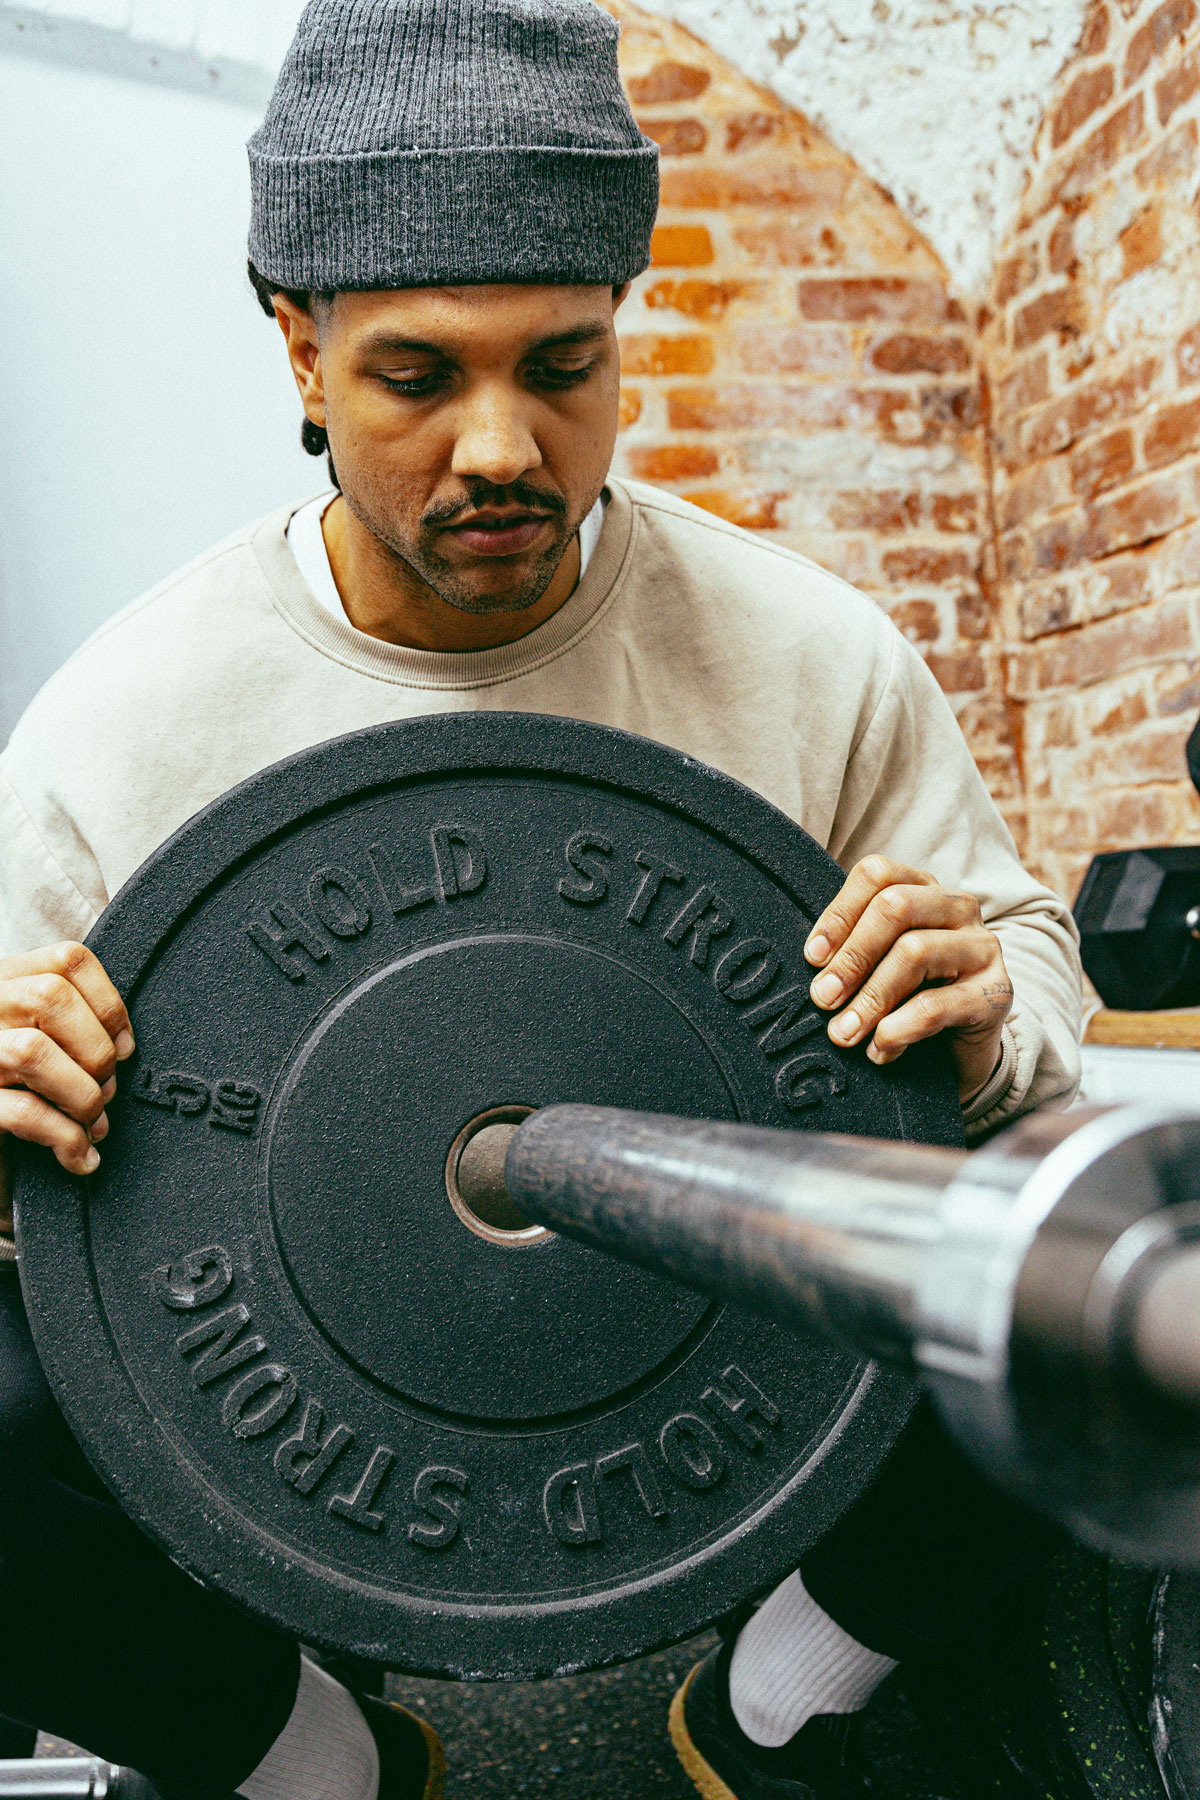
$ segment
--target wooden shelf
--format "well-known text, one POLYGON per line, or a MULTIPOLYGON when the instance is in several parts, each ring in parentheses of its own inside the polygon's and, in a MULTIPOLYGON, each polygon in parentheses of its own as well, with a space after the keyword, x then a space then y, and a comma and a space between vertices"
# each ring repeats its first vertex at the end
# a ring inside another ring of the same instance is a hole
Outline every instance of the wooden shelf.
POLYGON ((1099 1011, 1089 1020, 1084 1037, 1085 1043, 1112 1046, 1200 1050, 1200 1008, 1187 1010, 1154 1012, 1099 1011))

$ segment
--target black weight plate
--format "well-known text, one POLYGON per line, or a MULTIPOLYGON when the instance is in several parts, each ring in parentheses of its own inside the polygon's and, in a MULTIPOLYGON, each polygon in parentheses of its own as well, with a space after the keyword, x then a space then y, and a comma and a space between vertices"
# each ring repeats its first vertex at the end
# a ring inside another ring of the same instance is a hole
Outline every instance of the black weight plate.
POLYGON ((198 1577, 309 1639, 415 1671, 485 1677, 538 1676, 626 1658, 690 1633, 790 1569, 867 1480, 907 1414, 908 1385, 820 1342, 800 1340, 559 1237, 489 1241, 465 1226, 447 1198, 446 1157, 461 1128, 489 1108, 572 1101, 932 1141, 962 1141, 953 1082, 936 1045, 883 1070, 831 1046, 810 1004, 801 947, 812 918, 840 885, 839 869, 803 832, 750 791, 675 752, 609 729, 535 716, 487 714, 401 721, 320 746, 258 775, 194 818, 128 882, 90 939, 131 1005, 139 1056, 123 1077, 97 1177, 71 1180, 44 1153, 29 1157, 18 1191, 21 1271, 39 1350, 71 1426, 118 1500, 198 1577))

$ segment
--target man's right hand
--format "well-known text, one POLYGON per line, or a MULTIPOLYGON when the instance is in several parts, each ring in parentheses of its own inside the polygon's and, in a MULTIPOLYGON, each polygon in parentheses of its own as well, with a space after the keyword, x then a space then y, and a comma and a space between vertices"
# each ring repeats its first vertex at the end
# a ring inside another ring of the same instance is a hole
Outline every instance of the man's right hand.
POLYGON ((80 943, 65 942, 50 948, 0 961, 0 1230, 11 1230, 8 1175, 4 1155, 6 1138, 16 1138, 50 1148, 65 1171, 79 1175, 92 1173, 100 1161, 96 1146, 109 1129, 104 1109, 115 1093, 117 1064, 133 1054, 134 1042, 126 1007, 95 955, 80 943))

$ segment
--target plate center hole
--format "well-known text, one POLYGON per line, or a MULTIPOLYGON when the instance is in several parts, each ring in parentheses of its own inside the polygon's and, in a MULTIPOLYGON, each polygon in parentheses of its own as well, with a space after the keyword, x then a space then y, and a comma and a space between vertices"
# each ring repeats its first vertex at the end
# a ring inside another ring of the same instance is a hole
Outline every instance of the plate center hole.
POLYGON ((446 1181, 450 1203, 463 1223, 486 1240, 511 1247, 524 1247, 553 1235, 546 1228, 530 1221, 513 1204, 504 1182, 504 1164, 509 1144, 519 1124, 535 1109, 529 1106, 509 1105, 490 1108, 469 1122, 453 1141, 447 1162, 446 1181))

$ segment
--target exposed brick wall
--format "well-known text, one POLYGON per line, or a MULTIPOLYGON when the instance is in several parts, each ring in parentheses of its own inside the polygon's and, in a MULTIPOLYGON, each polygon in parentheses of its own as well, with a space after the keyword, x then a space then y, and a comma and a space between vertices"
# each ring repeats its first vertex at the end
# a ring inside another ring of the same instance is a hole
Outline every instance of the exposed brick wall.
POLYGON ((955 705, 992 789, 1006 808, 1017 803, 1017 768, 985 575, 991 532, 974 320, 954 298, 944 266, 890 198, 812 126, 676 25, 617 0, 610 7, 623 24, 622 69, 642 127, 662 148, 662 203, 651 271, 638 283, 620 319, 626 390, 618 467, 810 555, 874 595, 922 651, 955 705))
POLYGON ((980 344, 990 384, 999 555, 998 626, 1008 648, 1003 695, 1019 727, 1028 817, 1024 845, 1029 861, 1069 896, 1095 851, 1200 836, 1200 807, 1185 776, 1182 746, 1200 708, 1200 142, 1200 9, 1195 0, 1096 0, 1077 55, 1057 83, 1038 139, 1022 216, 997 268, 980 344))

